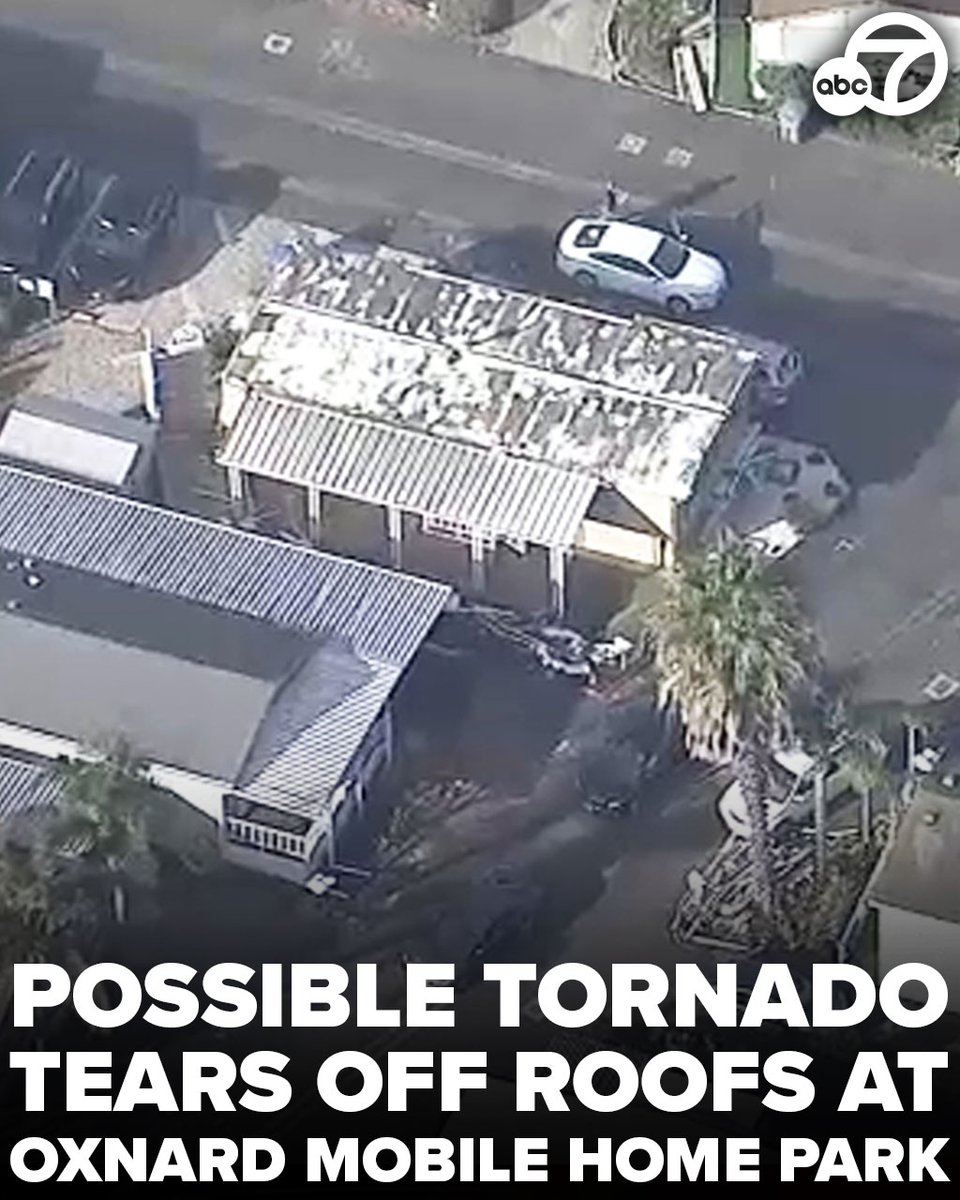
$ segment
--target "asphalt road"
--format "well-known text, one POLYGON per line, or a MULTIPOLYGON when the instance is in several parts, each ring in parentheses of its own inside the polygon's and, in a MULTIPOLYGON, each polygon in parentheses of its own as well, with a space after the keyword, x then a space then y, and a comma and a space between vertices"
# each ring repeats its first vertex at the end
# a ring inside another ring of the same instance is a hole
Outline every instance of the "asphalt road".
POLYGON ((857 485, 904 476, 940 428, 954 402, 960 361, 955 323, 960 314, 960 240, 952 236, 960 195, 955 181, 870 149, 823 140, 798 148, 778 144, 768 127, 721 116, 702 118, 638 93, 476 50, 432 36, 402 33, 339 14, 335 5, 235 0, 165 0, 164 5, 103 0, 0 0, 0 125, 39 128, 106 165, 174 179, 183 187, 237 203, 439 251, 468 267, 543 287, 552 286, 550 256, 554 231, 570 212, 599 203, 606 179, 615 178, 636 206, 681 207, 701 212, 700 238, 731 261, 736 288, 719 322, 779 338, 804 350, 810 374, 784 418, 787 430, 829 447, 857 485), (287 56, 270 56, 261 46, 269 31, 282 31, 294 38, 287 56), (629 133, 633 152, 617 149, 629 133))
MULTIPOLYGON (((780 144, 766 125, 715 115, 701 117, 639 93, 474 50, 471 46, 365 23, 330 4, 253 0, 0 0, 0 127, 62 139, 101 163, 177 181, 181 187, 253 210, 263 209, 444 254, 454 263, 544 289, 556 286, 549 260, 556 227, 573 211, 597 204, 612 176, 636 204, 697 210, 699 238, 730 260, 735 286, 730 304, 710 320, 784 340, 805 352, 809 373, 781 418, 787 432, 828 447, 857 487, 874 549, 859 592, 852 581, 831 637, 856 641, 860 657, 913 608, 917 594, 935 589, 922 534, 943 493, 942 470, 928 467, 931 448, 944 441, 960 378, 960 240, 954 235, 960 197, 958 181, 878 150, 823 138, 800 148, 780 144), (262 47, 271 30, 291 36, 290 53, 272 57, 262 47), (923 486, 906 485, 920 471, 923 486)), ((838 600, 830 538, 802 568, 814 579, 817 618, 838 600)))

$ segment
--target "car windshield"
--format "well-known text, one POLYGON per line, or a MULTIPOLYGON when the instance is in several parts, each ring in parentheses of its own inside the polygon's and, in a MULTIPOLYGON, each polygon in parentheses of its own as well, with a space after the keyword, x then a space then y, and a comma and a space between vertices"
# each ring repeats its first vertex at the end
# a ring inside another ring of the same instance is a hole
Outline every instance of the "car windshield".
POLYGON ((651 265, 664 277, 673 278, 680 274, 690 257, 690 251, 681 242, 669 237, 664 237, 650 259, 651 265))

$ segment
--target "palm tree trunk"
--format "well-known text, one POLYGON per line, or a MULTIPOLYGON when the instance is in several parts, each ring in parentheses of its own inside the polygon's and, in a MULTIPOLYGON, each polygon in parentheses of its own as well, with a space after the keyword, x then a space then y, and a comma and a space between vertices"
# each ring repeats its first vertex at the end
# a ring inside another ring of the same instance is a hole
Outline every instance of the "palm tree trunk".
POLYGON ((826 866, 826 812, 825 775, 823 769, 818 767, 814 779, 814 809, 815 831, 816 872, 818 881, 822 883, 825 876, 826 866))
POLYGON ((125 891, 121 883, 117 882, 112 885, 111 894, 111 908, 114 921, 118 923, 124 923, 126 918, 126 898, 125 891))
POLYGON ((872 838, 872 803, 871 788, 863 787, 860 794, 860 829, 861 843, 865 849, 870 845, 872 838))
POLYGON ((116 923, 124 923, 126 916, 126 896, 117 861, 108 857, 106 866, 110 879, 110 904, 111 916, 116 923))
POLYGON ((747 745, 739 753, 736 764, 736 772, 751 832, 750 847, 756 902, 763 915, 769 918, 775 914, 776 892, 773 855, 773 841, 769 825, 767 787, 768 783, 767 773, 756 747, 747 745))

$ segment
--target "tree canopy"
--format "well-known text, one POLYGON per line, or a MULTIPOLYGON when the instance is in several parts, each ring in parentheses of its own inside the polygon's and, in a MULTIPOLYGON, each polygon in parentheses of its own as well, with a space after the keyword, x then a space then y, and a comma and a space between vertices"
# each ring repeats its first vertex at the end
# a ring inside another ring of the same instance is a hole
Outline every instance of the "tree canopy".
POLYGON ((685 728, 689 750, 714 757, 731 756, 747 741, 771 749, 789 740, 793 730, 792 705, 795 694, 806 682, 817 657, 815 639, 790 589, 778 577, 767 560, 748 544, 729 538, 720 546, 682 561, 665 579, 663 594, 641 617, 651 638, 661 704, 676 709, 685 728))

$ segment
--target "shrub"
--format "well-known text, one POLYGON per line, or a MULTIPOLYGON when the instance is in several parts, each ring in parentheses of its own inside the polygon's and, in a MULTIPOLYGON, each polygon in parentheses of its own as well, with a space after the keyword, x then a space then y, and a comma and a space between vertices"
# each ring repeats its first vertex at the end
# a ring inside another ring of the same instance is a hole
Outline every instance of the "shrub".
POLYGON ((708 11, 708 0, 622 0, 616 18, 614 30, 616 55, 629 74, 673 89, 672 51, 678 43, 682 30, 708 11))
POLYGON ((444 31, 454 34, 471 37, 488 34, 502 28, 508 21, 504 15, 504 5, 502 0, 435 0, 433 7, 435 18, 444 31))
POLYGON ((764 94, 758 103, 771 112, 775 112, 785 101, 799 99, 810 102, 812 98, 812 74, 799 64, 762 64, 755 74, 756 82, 764 94))

